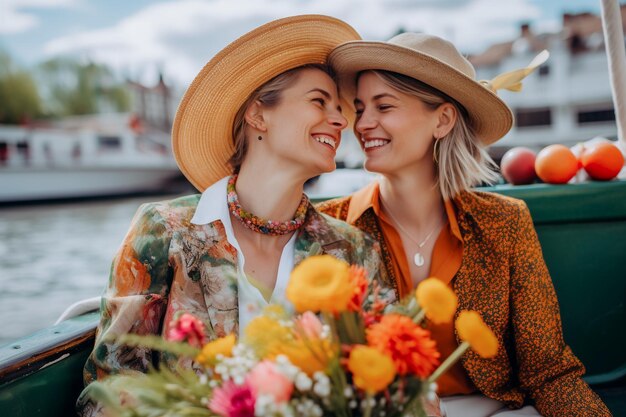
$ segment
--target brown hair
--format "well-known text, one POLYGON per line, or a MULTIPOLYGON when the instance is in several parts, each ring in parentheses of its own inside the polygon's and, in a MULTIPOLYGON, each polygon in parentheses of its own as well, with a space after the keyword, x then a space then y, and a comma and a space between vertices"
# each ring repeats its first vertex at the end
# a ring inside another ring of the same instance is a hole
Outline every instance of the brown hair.
POLYGON ((444 93, 420 81, 405 75, 383 70, 374 70, 373 72, 392 88, 420 99, 429 108, 434 110, 444 103, 448 102, 456 108, 458 115, 456 123, 448 134, 438 139, 433 150, 438 184, 442 195, 444 199, 451 199, 461 192, 483 183, 494 183, 498 178, 495 168, 495 164, 487 152, 486 147, 477 139, 470 123, 467 110, 458 102, 444 93))
POLYGON ((248 139, 246 135, 246 129, 247 123, 245 119, 245 113, 248 108, 253 102, 258 101, 264 106, 269 108, 279 105, 283 91, 293 85, 297 80, 302 70, 307 69, 317 69, 323 71, 335 80, 335 76, 330 67, 324 64, 308 64, 287 71, 280 74, 253 91, 237 112, 234 119, 232 134, 235 151, 228 161, 234 172, 238 172, 246 156, 248 147, 248 139))

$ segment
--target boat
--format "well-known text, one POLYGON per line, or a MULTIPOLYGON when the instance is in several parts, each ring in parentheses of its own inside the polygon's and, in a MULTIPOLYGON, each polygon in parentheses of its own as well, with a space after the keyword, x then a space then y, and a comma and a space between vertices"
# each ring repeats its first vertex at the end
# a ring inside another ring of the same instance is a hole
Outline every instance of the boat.
MULTIPOLYGON (((522 186, 500 185, 480 189, 495 192, 525 200, 532 214, 543 251, 560 303, 565 339, 587 368, 585 379, 602 398, 615 416, 626 416, 626 333, 626 227, 626 180, 560 185, 536 184, 522 186)), ((74 403, 82 389, 82 369, 93 346, 95 330, 99 317, 98 311, 91 311, 62 321, 55 325, 0 347, 0 415, 4 417, 57 417, 73 415, 74 403)), ((85 306, 77 306, 79 313, 85 306)))
POLYGON ((25 126, 0 126, 0 203, 10 203, 59 199, 97 197, 154 192, 161 192, 171 183, 182 177, 170 152, 169 136, 155 132, 143 132, 131 114, 111 114, 68 118, 43 125, 25 126))
MULTIPOLYGON (((587 182, 560 185, 540 184, 513 186, 505 184, 479 188, 483 191, 490 191, 524 200, 530 210, 542 248, 543 254, 558 296, 565 340, 586 367, 585 379, 600 396, 615 416, 626 416, 626 272, 626 178, 606 182, 587 182)), ((0 416, 19 417, 57 417, 74 415, 74 404, 83 387, 82 369, 94 343, 95 328, 100 317, 97 310, 63 320, 55 325, 0 347, 0 416)), ((608 50, 624 52, 621 20, 619 25, 614 25, 622 38, 608 50)), ((613 0, 603 0, 603 5, 615 16, 621 13, 615 1, 612 8, 608 7, 613 0)), ((626 91, 614 92, 615 101, 624 102, 626 91)), ((622 132, 626 131, 626 117, 622 120, 618 117, 622 132)), ((616 70, 612 74, 623 75, 624 71, 616 70)), ((620 137, 621 144, 626 144, 626 137, 620 137)), ((77 306, 78 312, 83 312, 83 306, 77 306)), ((626 65, 626 59, 622 55, 621 62, 626 65)))

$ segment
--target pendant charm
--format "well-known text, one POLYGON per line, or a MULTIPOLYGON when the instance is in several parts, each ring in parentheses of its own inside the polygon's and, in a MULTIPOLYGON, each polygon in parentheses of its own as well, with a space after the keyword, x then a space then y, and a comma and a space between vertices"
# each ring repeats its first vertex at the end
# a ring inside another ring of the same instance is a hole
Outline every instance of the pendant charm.
POLYGON ((419 267, 423 266, 425 262, 424 258, 418 251, 414 256, 414 264, 419 267))

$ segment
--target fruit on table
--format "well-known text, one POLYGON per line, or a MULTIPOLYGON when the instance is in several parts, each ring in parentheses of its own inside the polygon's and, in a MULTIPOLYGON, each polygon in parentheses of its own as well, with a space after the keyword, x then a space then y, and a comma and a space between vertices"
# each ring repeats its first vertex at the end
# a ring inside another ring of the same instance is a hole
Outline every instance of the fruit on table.
POLYGON ((535 169, 537 174, 542 181, 553 184, 563 184, 569 182, 574 176, 578 170, 578 160, 571 150, 567 147, 559 144, 550 145, 540 151, 537 155, 535 162, 535 169))
POLYGON ((508 150, 504 155, 501 161, 501 172, 504 178, 510 183, 514 185, 530 184, 536 179, 535 162, 536 156, 535 152, 530 149, 523 147, 515 147, 508 150))
POLYGON ((613 143, 607 142, 602 142, 586 146, 582 152, 580 159, 582 166, 591 178, 597 180, 610 180, 616 177, 624 165, 624 157, 619 149, 613 143))

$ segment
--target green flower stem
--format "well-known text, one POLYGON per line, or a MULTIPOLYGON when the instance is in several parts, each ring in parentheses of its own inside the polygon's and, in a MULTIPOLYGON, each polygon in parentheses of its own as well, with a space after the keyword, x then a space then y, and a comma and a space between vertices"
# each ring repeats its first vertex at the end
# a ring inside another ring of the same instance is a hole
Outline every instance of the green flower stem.
POLYGON ((464 341, 435 371, 428 379, 427 381, 431 383, 435 382, 438 378, 460 359, 461 356, 470 348, 470 344, 464 341))
POLYGON ((365 339, 364 326, 359 317, 357 313, 348 311, 340 313, 339 318, 339 322, 341 326, 345 331, 345 335, 347 338, 341 341, 347 344, 365 344, 365 339))
POLYGON ((369 391, 366 395, 365 402, 366 400, 366 407, 364 413, 364 417, 371 417, 372 408, 371 404, 372 394, 369 393, 369 391))
POLYGON ((424 309, 419 309, 417 313, 413 318, 413 322, 417 324, 419 324, 424 320, 425 316, 426 313, 424 309))

